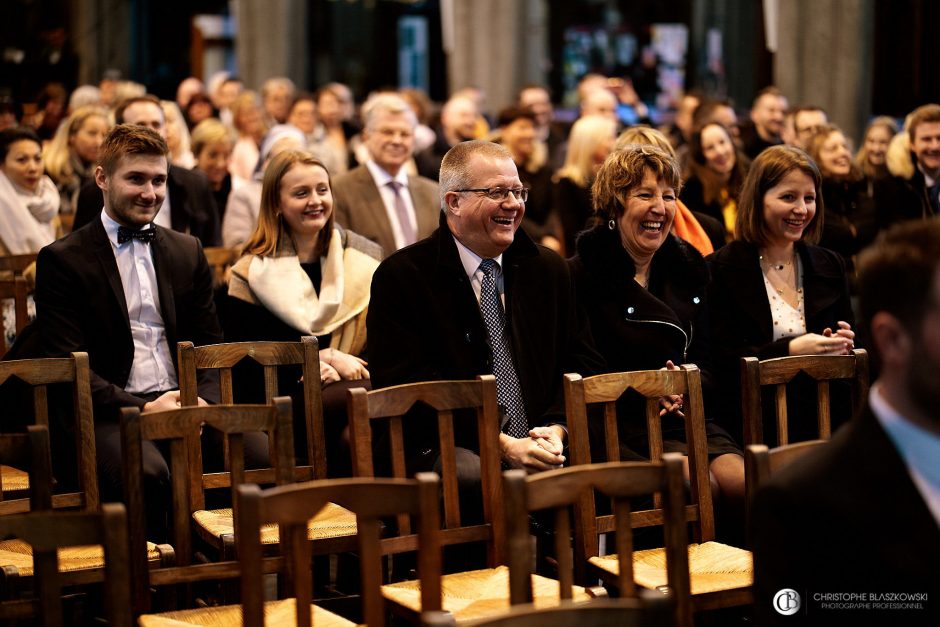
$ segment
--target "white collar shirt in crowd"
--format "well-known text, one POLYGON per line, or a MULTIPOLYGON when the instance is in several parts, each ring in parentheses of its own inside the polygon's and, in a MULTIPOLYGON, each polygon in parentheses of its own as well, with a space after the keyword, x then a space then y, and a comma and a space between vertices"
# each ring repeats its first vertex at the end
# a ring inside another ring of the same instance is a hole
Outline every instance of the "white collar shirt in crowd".
POLYGON ((170 391, 179 387, 168 343, 160 306, 158 285, 152 253, 153 243, 147 243, 132 239, 122 244, 117 243, 119 224, 102 211, 101 219, 112 247, 122 283, 134 347, 134 357, 125 390, 133 394, 170 391))

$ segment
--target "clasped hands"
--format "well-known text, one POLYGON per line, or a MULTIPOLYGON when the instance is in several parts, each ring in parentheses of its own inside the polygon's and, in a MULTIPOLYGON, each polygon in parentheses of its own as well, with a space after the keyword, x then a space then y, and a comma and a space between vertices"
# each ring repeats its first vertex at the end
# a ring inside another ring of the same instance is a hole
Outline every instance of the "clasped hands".
POLYGON ((838 328, 835 332, 830 328, 825 328, 821 334, 809 333, 793 338, 789 344, 789 355, 849 355, 854 347, 854 340, 855 334, 848 322, 838 321, 838 328))
MULTIPOLYGON (((682 394, 670 395, 660 397, 659 401, 662 408, 659 413, 660 418, 668 413, 672 413, 679 417, 684 418, 685 416, 683 412, 684 404, 684 398, 682 394)), ((679 368, 670 360, 667 360, 666 366, 660 370, 675 370, 679 368)))
POLYGON ((370 379, 370 374, 366 367, 368 365, 366 361, 360 358, 332 348, 319 350, 321 383, 329 383, 344 380, 353 380, 370 379))
POLYGON ((562 467, 566 459, 563 454, 565 433, 563 428, 558 425, 551 425, 546 427, 536 427, 530 430, 528 438, 515 438, 506 434, 500 434, 500 444, 502 459, 511 467, 524 469, 529 473, 533 473, 562 467))

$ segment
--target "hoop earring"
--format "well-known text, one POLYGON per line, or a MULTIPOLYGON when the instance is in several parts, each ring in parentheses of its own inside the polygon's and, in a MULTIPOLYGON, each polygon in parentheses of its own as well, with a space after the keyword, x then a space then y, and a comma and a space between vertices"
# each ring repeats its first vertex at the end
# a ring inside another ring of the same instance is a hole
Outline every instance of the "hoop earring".
POLYGON ((612 231, 616 229, 616 222, 612 219, 611 218, 607 224, 608 228, 608 229, 612 231))

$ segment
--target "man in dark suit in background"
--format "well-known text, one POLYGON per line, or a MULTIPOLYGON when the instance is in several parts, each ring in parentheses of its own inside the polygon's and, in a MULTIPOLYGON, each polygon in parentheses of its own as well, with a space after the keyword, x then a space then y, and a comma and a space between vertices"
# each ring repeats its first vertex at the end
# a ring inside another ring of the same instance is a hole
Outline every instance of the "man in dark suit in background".
POLYGON ((860 256, 858 282, 862 317, 882 368, 862 415, 840 429, 828 443, 781 472, 756 494, 751 522, 755 565, 755 604, 763 625, 833 625, 940 624, 940 589, 937 571, 940 560, 940 360, 940 221, 935 218, 923 223, 909 223, 896 227, 860 256))
MULTIPOLYGON (((222 337, 213 302, 211 271, 197 239, 153 224, 166 193, 168 148, 157 132, 141 126, 119 125, 111 130, 102 147, 94 178, 104 195, 104 208, 89 224, 41 250, 38 256, 36 300, 38 332, 45 356, 62 357, 74 351, 86 351, 89 356, 99 474, 103 500, 120 500, 122 480, 119 408, 133 406, 145 411, 176 409, 180 403, 175 355, 177 340, 189 340, 198 345, 220 342, 222 337)), ((168 491, 169 469, 159 450, 151 443, 144 443, 144 472, 149 502, 159 512, 156 495, 168 491)), ((219 401, 217 379, 201 373, 199 381, 200 402, 219 401)))
MULTIPOLYGON (((492 372, 496 377, 502 424, 499 444, 503 464, 533 472, 560 467, 564 461, 563 449, 566 438, 561 378, 565 372, 593 373, 600 367, 585 322, 579 319, 567 265, 556 253, 535 244, 519 227, 525 212, 525 193, 510 153, 503 147, 483 140, 458 143, 442 160, 440 186, 443 211, 439 229, 426 239, 385 259, 374 274, 368 319, 370 370, 375 388, 417 381, 468 379, 492 372)), ((458 481, 467 490, 480 481, 478 449, 472 433, 456 433, 458 481)), ((435 468, 439 455, 432 427, 408 444, 412 471, 435 468)))
POLYGON ((364 164, 332 180, 335 217, 337 223, 379 244, 386 256, 429 235, 436 228, 439 203, 437 182, 424 177, 408 175, 404 167, 412 158, 417 120, 412 110, 399 95, 391 93, 380 93, 367 101, 363 106, 364 129, 362 135, 371 159, 364 164))
MULTIPOLYGON (((207 179, 200 173, 170 164, 163 204, 155 220, 155 224, 197 237, 204 247, 221 246, 221 231, 219 215, 207 179)), ((139 125, 154 129, 165 141, 166 137, 165 115, 157 98, 150 95, 126 99, 115 110, 116 123, 139 125)), ((73 229, 77 229, 98 218, 102 205, 102 192, 95 183, 89 183, 82 188, 78 198, 73 229)))

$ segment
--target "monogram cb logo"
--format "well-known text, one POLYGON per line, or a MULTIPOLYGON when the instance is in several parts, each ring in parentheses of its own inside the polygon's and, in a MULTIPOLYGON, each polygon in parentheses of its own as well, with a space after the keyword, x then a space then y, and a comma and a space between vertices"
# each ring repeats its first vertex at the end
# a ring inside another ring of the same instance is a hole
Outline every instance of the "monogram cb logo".
POLYGON ((780 615, 792 615, 798 612, 801 606, 801 598, 798 592, 792 589, 781 589, 775 595, 773 601, 774 608, 780 615))

